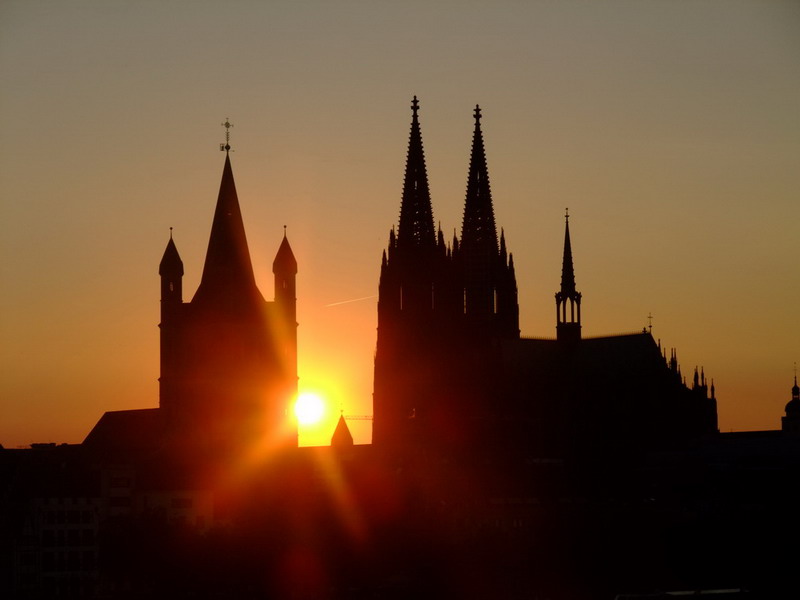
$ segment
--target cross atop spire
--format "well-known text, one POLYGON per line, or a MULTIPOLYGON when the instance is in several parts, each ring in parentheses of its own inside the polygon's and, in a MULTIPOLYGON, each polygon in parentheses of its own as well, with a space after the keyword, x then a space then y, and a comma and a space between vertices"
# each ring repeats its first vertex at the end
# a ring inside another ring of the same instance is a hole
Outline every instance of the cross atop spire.
POLYGON ((225 150, 223 151, 229 152, 231 148, 229 143, 230 139, 230 129, 234 126, 229 122, 229 118, 226 117, 226 121, 220 125, 225 127, 226 131, 225 136, 226 142, 224 145, 220 144, 220 151, 225 150))

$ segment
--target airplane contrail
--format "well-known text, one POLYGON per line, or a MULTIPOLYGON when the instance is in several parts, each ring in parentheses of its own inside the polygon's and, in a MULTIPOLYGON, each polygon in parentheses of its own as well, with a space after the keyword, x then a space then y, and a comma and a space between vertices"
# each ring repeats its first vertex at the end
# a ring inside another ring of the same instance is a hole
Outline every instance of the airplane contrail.
POLYGON ((325 305, 325 307, 331 307, 340 305, 350 303, 361 301, 368 299, 377 298, 377 295, 372 295, 368 296, 354 299, 337 302, 325 305))

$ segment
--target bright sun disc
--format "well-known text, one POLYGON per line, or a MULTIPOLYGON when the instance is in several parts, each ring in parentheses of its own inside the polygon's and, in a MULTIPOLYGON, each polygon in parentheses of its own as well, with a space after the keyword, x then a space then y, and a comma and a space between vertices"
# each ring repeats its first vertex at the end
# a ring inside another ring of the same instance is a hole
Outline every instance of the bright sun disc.
POLYGON ((320 421, 324 413, 324 404, 319 395, 313 393, 305 392, 299 395, 295 404, 294 411, 300 425, 311 425, 320 421))

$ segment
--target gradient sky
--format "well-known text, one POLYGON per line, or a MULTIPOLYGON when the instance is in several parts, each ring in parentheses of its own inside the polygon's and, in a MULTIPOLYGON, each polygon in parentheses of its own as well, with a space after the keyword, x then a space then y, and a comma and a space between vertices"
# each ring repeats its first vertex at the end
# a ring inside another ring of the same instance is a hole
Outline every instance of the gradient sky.
MULTIPOLYGON (((159 291, 157 267, 172 228, 186 271, 184 290, 189 299, 198 284, 225 155, 218 151, 226 116, 232 120, 233 167, 256 273, 264 297, 273 298, 271 263, 286 227, 299 264, 298 303, 301 386, 327 394, 330 414, 370 415, 379 267, 390 229, 397 222, 413 94, 418 95, 435 218, 449 235, 460 229, 475 105, 480 103, 496 216, 516 261, 523 336, 554 336, 565 206, 569 208, 577 284, 583 295, 584 335, 639 331, 653 314, 653 335, 676 349, 686 376, 699 364, 716 383, 721 430, 778 429, 800 352, 800 235, 800 3, 763 1, 449 2, 103 2, 3 0, 0 4, 0 254, 0 441, 6 448, 36 442, 80 442, 104 411, 157 406, 159 291)), ((369 421, 351 423, 357 441, 369 440, 369 421)), ((333 417, 304 441, 329 438, 333 417)))

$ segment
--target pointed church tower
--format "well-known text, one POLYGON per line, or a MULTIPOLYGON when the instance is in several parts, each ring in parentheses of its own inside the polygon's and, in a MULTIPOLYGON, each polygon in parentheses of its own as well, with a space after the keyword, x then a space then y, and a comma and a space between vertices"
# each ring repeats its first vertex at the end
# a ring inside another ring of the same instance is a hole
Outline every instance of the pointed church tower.
POLYGON ((373 440, 376 445, 401 445, 409 440, 417 424, 410 416, 417 415, 423 418, 431 404, 436 380, 442 375, 437 372, 435 357, 441 353, 442 345, 449 337, 459 294, 452 272, 452 260, 444 243, 444 234, 436 236, 419 117, 419 103, 415 95, 412 102, 412 117, 403 185, 399 224, 396 235, 394 228, 390 231, 388 249, 382 256, 378 298, 378 327, 375 363, 373 440))
POLYGON ((463 270, 464 302, 464 314, 474 333, 505 337, 519 337, 518 319, 517 287, 513 270, 509 263, 503 234, 499 248, 484 144, 480 121, 482 116, 480 107, 476 105, 474 113, 475 121, 463 219, 462 232, 459 255, 463 270))
POLYGON ((182 302, 183 265, 172 238, 168 243, 159 268, 162 295, 160 405, 171 446, 203 452, 239 451, 250 444, 266 442, 281 446, 297 444, 297 435, 286 415, 297 388, 295 279, 297 264, 285 235, 273 265, 276 287, 276 302, 266 302, 256 285, 229 155, 227 151, 201 281, 191 302, 182 302))
POLYGON ((274 304, 273 335, 277 336, 277 341, 280 351, 280 358, 290 387, 288 394, 293 398, 297 392, 297 321, 296 276, 298 272, 298 265, 288 240, 284 225, 284 236, 273 262, 274 286, 275 299, 274 304))
POLYGON ((565 237, 562 267, 561 289, 555 296, 557 312, 557 340, 562 341, 576 341, 581 339, 581 295, 576 289, 574 270, 569 228, 569 216, 568 211, 565 215, 565 237))
POLYGON ((170 236, 160 264, 158 272, 161 280, 161 320, 159 325, 160 333, 160 363, 159 394, 162 407, 168 406, 174 401, 176 394, 174 387, 180 358, 177 351, 178 336, 183 304, 182 295, 182 278, 184 274, 184 266, 172 236, 172 228, 170 228, 170 236))
POLYGON ((379 287, 379 321, 394 321, 401 319, 407 322, 406 326, 417 327, 430 318, 433 302, 436 257, 444 252, 437 246, 427 172, 418 113, 419 103, 415 95, 412 102, 412 118, 402 195, 399 224, 396 236, 394 229, 390 232, 387 259, 382 265, 379 287))

